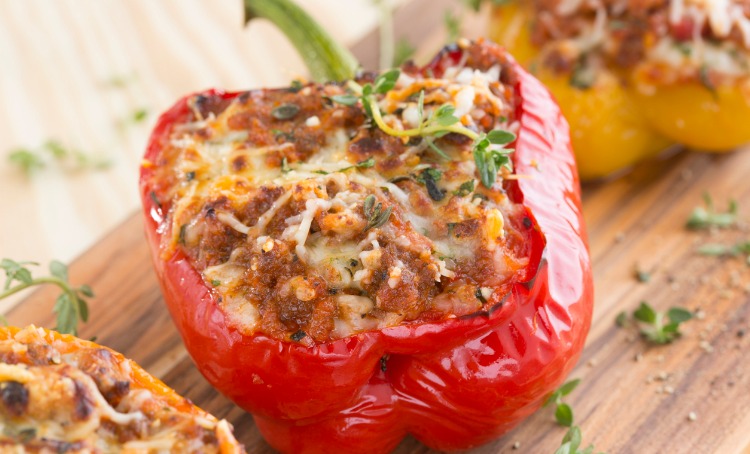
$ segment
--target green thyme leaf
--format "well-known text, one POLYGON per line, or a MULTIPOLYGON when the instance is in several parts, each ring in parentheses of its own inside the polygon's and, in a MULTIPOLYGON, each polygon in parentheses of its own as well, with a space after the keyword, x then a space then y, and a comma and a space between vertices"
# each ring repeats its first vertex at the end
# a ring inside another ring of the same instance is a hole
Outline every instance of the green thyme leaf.
POLYGON ((573 424, 574 417, 572 408, 561 399, 571 393, 580 383, 580 379, 574 379, 565 383, 552 393, 547 399, 543 405, 547 406, 553 403, 556 405, 555 414, 555 418, 558 424, 569 427, 573 424))
POLYGON ((30 175, 37 170, 45 167, 45 163, 41 156, 34 152, 28 149, 23 148, 21 149, 17 149, 11 152, 8 157, 8 161, 12 164, 17 165, 26 175, 30 175))
POLYGON ((398 79, 400 75, 400 69, 392 69, 382 74, 374 80, 374 85, 373 89, 375 94, 384 94, 386 93, 395 87, 395 84, 398 79))
POLYGON ((350 94, 346 94, 344 95, 337 95, 331 96, 328 98, 337 103, 348 106, 354 106, 358 102, 360 98, 354 95, 350 94))
POLYGON ((85 297, 93 297, 94 293, 87 284, 76 288, 69 283, 68 268, 65 264, 54 260, 49 263, 50 276, 33 278, 32 271, 26 266, 39 264, 32 262, 19 262, 5 257, 0 263, 0 268, 5 272, 6 280, 0 295, 0 299, 7 297, 35 285, 53 284, 59 287, 63 292, 56 299, 53 311, 57 316, 57 325, 55 329, 62 333, 77 334, 79 320, 85 322, 89 319, 89 310, 85 297))
POLYGON ((557 390, 560 394, 562 396, 566 396, 572 392, 580 383, 581 379, 575 379, 569 381, 565 383, 557 390))
POLYGON ((644 301, 643 301, 638 308, 633 314, 636 319, 645 323, 654 324, 657 319, 657 315, 653 308, 644 301))
POLYGON ((46 141, 41 148, 49 153, 56 159, 61 159, 67 157, 70 153, 59 141, 51 139, 51 140, 46 141))
POLYGON ((139 123, 143 121, 147 118, 149 113, 148 109, 142 108, 135 110, 132 115, 132 121, 135 123, 139 123))
POLYGON ((693 314, 686 309, 677 307, 670 308, 665 314, 656 311, 644 301, 632 315, 640 324, 640 329, 641 335, 649 341, 656 344, 665 344, 670 343, 680 336, 679 326, 683 323, 693 318, 693 314))
POLYGON ((34 149, 24 148, 20 148, 13 151, 8 155, 8 161, 17 166, 29 177, 38 170, 46 167, 51 163, 58 165, 67 170, 74 171, 88 169, 94 170, 108 168, 111 164, 110 160, 98 158, 80 151, 68 149, 57 140, 51 139, 45 142, 40 146, 34 149))
POLYGON ((594 450, 594 446, 590 445, 584 449, 580 449, 582 442, 582 437, 580 429, 578 426, 571 426, 568 430, 563 438, 561 445, 555 452, 555 454, 593 454, 594 450))
MULTIPOLYGON (((338 172, 344 172, 356 168, 362 169, 365 168, 371 168, 375 166, 375 159, 372 157, 368 158, 368 159, 361 161, 356 164, 338 170, 338 172)), ((327 174, 327 172, 321 171, 316 171, 316 173, 320 173, 327 174)))
POLYGON ((84 296, 89 297, 94 297, 94 293, 90 286, 85 284, 79 287, 79 290, 84 296))
POLYGON ((711 197, 708 193, 704 193, 703 197, 704 199, 705 207, 695 207, 686 223, 686 228, 693 230, 707 229, 713 227, 724 228, 734 226, 738 219, 738 206, 736 200, 730 200, 727 212, 721 213, 715 211, 711 197))
POLYGON ((487 134, 487 138, 491 144, 503 145, 511 143, 516 140, 516 135, 513 133, 508 131, 496 129, 491 131, 487 134))
POLYGON ((455 107, 449 104, 444 104, 437 109, 433 114, 434 122, 441 126, 449 126, 459 122, 459 118, 458 118, 453 115, 455 112, 455 107))
POLYGON ((474 191, 475 187, 475 180, 471 179, 461 184, 457 190, 453 191, 453 194, 457 196, 462 197, 466 196, 470 194, 474 191))
POLYGON ((627 323, 628 319, 628 315, 625 311, 621 311, 616 317, 615 322, 618 327, 624 327, 627 323))
POLYGON ((440 169, 436 168, 429 167, 422 170, 419 174, 414 177, 419 183, 424 184, 426 183, 426 180, 430 179, 436 182, 441 180, 443 173, 440 169))
POLYGON ((295 117, 300 111, 300 107, 298 105, 291 103, 285 103, 287 104, 282 104, 272 109, 271 114, 275 119, 280 120, 288 120, 295 117))
POLYGON ((431 140, 426 138, 426 142, 430 148, 434 151, 442 158, 448 160, 452 159, 451 158, 446 152, 441 149, 431 140))
POLYGON ((637 266, 636 266, 634 270, 634 275, 638 282, 645 283, 649 282, 651 279, 651 274, 641 269, 637 266))
POLYGON ((66 265, 56 260, 50 261, 49 268, 50 272, 53 276, 57 277, 62 280, 67 281, 68 279, 68 269, 66 265))
POLYGON ((743 254, 748 254, 750 257, 750 241, 739 241, 732 245, 728 245, 712 243, 702 245, 696 250, 702 255, 713 256, 722 257, 720 256, 734 257, 743 254))
POLYGON ((559 424, 567 427, 571 427, 573 423, 573 412, 571 407, 566 403, 562 403, 557 406, 555 413, 555 418, 558 423, 559 424))
POLYGON ((300 91, 304 86, 303 82, 302 81, 298 79, 293 79, 290 86, 290 90, 292 93, 296 93, 300 91))
POLYGON ((672 307, 667 312, 667 317, 669 318, 670 322, 679 324, 689 320, 693 318, 693 314, 689 311, 683 308, 677 307, 672 307))
POLYGON ((367 224, 364 230, 366 231, 372 228, 379 228, 387 222, 392 212, 392 207, 389 207, 384 210, 383 209, 382 203, 378 202, 375 204, 376 200, 375 196, 371 194, 366 197, 363 204, 363 211, 367 220, 367 224))

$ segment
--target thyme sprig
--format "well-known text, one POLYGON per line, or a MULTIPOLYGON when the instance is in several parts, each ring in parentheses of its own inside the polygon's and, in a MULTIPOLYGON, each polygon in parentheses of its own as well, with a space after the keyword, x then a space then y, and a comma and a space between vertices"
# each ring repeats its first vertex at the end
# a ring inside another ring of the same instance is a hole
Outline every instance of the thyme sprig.
POLYGON ((572 409, 569 404, 562 401, 562 398, 568 395, 577 387, 580 382, 580 379, 575 379, 567 382, 562 385, 548 397, 543 406, 547 406, 554 403, 556 407, 555 414, 555 418, 558 423, 563 426, 570 427, 572 426, 574 418, 572 409))
POLYGON ((8 297, 25 289, 36 285, 51 284, 57 285, 63 292, 57 297, 53 311, 57 316, 57 325, 55 329, 61 333, 78 335, 78 321, 84 322, 88 321, 89 312, 86 298, 93 297, 94 293, 88 285, 72 286, 69 281, 67 265, 55 260, 50 262, 49 267, 50 276, 34 277, 28 266, 35 266, 39 263, 26 261, 20 262, 5 258, 0 262, 0 268, 6 273, 6 280, 0 294, 0 299, 8 297))
POLYGON ((367 219, 367 224, 364 230, 366 231, 372 228, 378 228, 385 224, 389 219, 392 212, 392 207, 388 207, 384 210, 381 202, 376 203, 376 197, 371 194, 365 198, 363 206, 363 211, 367 219))
POLYGON ((739 241, 734 244, 730 245, 715 243, 710 243, 700 246, 697 250, 699 254, 708 256, 727 257, 735 257, 744 254, 747 256, 746 260, 748 265, 750 265, 750 241, 739 241))
POLYGON ((665 344, 670 343, 680 336, 679 326, 684 322, 693 318, 693 314, 686 309, 678 307, 671 308, 665 313, 655 311, 647 302, 643 301, 638 308, 633 313, 634 319, 639 322, 641 335, 649 341, 656 344, 665 344))
POLYGON ((734 200, 730 200, 727 212, 719 212, 715 210, 711 196, 706 191, 703 196, 705 207, 697 206, 692 212, 686 223, 686 228, 694 230, 708 229, 712 227, 725 228, 730 227, 736 224, 738 219, 738 203, 734 200))
POLYGON ((460 120, 455 114, 455 106, 448 104, 443 104, 426 116, 424 105, 424 90, 420 91, 417 103, 417 127, 408 129, 398 130, 390 127, 385 121, 377 104, 376 94, 384 94, 393 89, 400 74, 399 69, 393 69, 382 74, 373 81, 362 86, 350 80, 347 86, 352 93, 329 97, 332 101, 346 105, 353 105, 360 101, 365 113, 380 130, 393 137, 422 137, 436 154, 445 159, 452 158, 435 144, 435 140, 453 132, 472 139, 472 152, 482 184, 489 189, 495 183, 498 171, 503 167, 512 170, 512 162, 509 155, 514 149, 494 149, 491 145, 503 146, 515 141, 516 137, 512 132, 497 129, 484 133, 477 132, 461 124, 460 120))
POLYGON ((593 454, 595 447, 591 444, 585 448, 581 449, 582 439, 580 428, 577 426, 571 426, 569 430, 566 433, 562 440, 561 446, 556 450, 554 454, 593 454))
POLYGON ((64 167, 70 170, 78 170, 91 169, 95 170, 104 169, 112 165, 109 160, 99 158, 81 151, 66 147, 56 140, 50 139, 37 148, 19 148, 12 151, 8 156, 9 162, 17 166, 28 176, 43 168, 47 167, 50 163, 54 163, 64 167))

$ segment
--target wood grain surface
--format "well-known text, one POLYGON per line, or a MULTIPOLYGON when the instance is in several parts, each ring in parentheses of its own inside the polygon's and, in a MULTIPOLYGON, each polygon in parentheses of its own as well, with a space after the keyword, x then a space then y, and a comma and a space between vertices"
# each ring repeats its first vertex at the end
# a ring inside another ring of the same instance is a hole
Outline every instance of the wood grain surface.
MULTIPOLYGON (((583 433, 584 444, 595 443, 597 450, 612 453, 750 453, 750 354, 750 268, 742 258, 701 257, 695 250, 701 244, 750 240, 747 222, 750 216, 750 149, 724 155, 681 152, 643 164, 619 179, 585 186, 584 203, 595 275, 596 303, 592 328, 581 361, 571 376, 582 378, 582 383, 568 398, 583 433), (643 299, 660 311, 678 305, 697 311, 702 317, 684 324, 684 336, 671 345, 652 348, 639 338, 634 328, 617 328, 613 321, 620 311, 632 312, 643 299), (730 198, 739 201, 742 221, 737 228, 699 232, 687 231, 683 224, 706 190, 711 193, 718 208, 724 210, 730 198), (649 282, 639 282, 634 276, 635 267, 651 274, 649 282), (697 419, 689 421, 691 411, 697 419)), ((191 362, 164 306, 151 266, 140 215, 134 213, 70 265, 71 282, 89 284, 97 294, 91 301, 91 321, 83 326, 80 334, 124 353, 203 408, 232 422, 238 437, 252 454, 274 452, 261 438, 250 417, 212 389, 191 362)), ((471 453, 553 453, 566 431, 555 424, 551 409, 541 410, 499 441, 476 449, 471 453)), ((52 307, 57 290, 43 287, 6 313, 11 324, 54 326, 52 307)), ((399 454, 433 452, 409 437, 396 449, 399 454)), ((441 41, 431 33, 422 52, 431 52, 441 41)), ((367 59, 374 34, 359 47, 367 59)), ((160 100, 172 91, 165 90, 158 93, 160 100)))

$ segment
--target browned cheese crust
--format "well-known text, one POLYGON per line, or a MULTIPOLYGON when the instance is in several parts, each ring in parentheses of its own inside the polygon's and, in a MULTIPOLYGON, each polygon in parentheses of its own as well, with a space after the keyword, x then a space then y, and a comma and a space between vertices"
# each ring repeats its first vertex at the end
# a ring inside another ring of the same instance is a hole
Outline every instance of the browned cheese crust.
MULTIPOLYGON (((171 129, 170 141, 154 161, 156 196, 167 213, 163 259, 178 253, 187 255, 238 330, 311 344, 393 325, 459 316, 499 303, 512 284, 523 278, 529 254, 528 233, 531 223, 523 207, 511 200, 505 190, 516 176, 506 171, 490 189, 480 184, 468 136, 452 133, 435 138, 393 136, 372 123, 359 103, 348 105, 336 97, 350 93, 351 84, 306 84, 286 89, 249 91, 227 101, 218 95, 192 98, 193 117, 171 129), (447 157, 433 150, 436 145, 447 157)), ((473 43, 466 48, 466 58, 437 78, 421 74, 413 65, 404 67, 394 89, 376 97, 384 122, 397 131, 413 128, 443 105, 452 105, 463 126, 478 132, 516 128, 512 76, 498 47, 473 43), (420 92, 424 97, 422 117, 419 111, 420 92)), ((364 74, 355 82, 358 87, 373 81, 376 75, 364 74)))

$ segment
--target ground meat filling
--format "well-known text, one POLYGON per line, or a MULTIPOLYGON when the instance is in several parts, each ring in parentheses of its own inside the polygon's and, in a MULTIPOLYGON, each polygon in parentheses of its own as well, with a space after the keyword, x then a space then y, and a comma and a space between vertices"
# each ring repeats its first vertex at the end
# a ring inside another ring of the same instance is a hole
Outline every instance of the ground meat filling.
MULTIPOLYGON (((504 168, 492 188, 481 185, 472 150, 472 140, 458 133, 404 137, 387 133, 369 120, 361 102, 341 102, 352 87, 346 84, 305 84, 286 89, 250 91, 224 103, 202 98, 202 105, 223 106, 223 110, 194 109, 192 118, 174 127, 169 140, 154 164, 155 193, 166 213, 162 248, 165 259, 180 250, 203 275, 232 324, 244 334, 261 332, 272 337, 310 345, 402 323, 438 320, 470 313, 499 303, 513 284, 524 279, 530 253, 528 228, 523 226, 524 208, 510 199, 504 188, 516 177, 504 168)), ((513 75, 500 48, 482 43, 465 43, 452 54, 447 52, 429 74, 421 74, 412 64, 404 67, 393 88, 375 98, 385 124, 397 131, 409 130, 447 104, 463 126, 475 131, 516 130, 513 75)), ((364 74, 356 83, 374 82, 377 74, 364 74)))
POLYGON ((196 408, 184 398, 171 399, 143 387, 145 378, 134 379, 133 363, 107 349, 76 339, 65 341, 42 329, 30 326, 20 330, 5 328, 0 334, 0 452, 136 452, 199 453, 242 452, 232 436, 229 426, 196 408))
POLYGON ((747 78, 750 71, 750 0, 731 0, 724 2, 689 0, 534 0, 530 5, 533 19, 531 41, 542 50, 542 64, 558 73, 577 73, 571 81, 578 85, 584 84, 582 74, 607 67, 636 70, 641 78, 648 82, 665 84, 688 80, 719 82, 728 79, 747 78))

